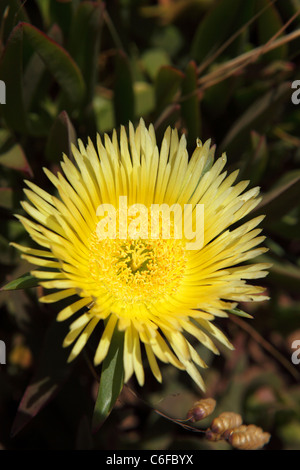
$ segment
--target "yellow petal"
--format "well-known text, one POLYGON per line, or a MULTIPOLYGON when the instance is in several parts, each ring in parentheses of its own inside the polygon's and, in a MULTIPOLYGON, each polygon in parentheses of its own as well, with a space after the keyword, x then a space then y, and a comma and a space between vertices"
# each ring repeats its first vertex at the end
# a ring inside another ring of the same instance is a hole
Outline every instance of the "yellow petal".
POLYGON ((70 317, 79 310, 84 307, 91 303, 92 298, 83 298, 61 310, 57 317, 57 321, 63 321, 69 318, 70 317))
POLYGON ((117 318, 115 315, 111 315, 108 321, 103 333, 99 344, 96 351, 94 358, 94 363, 95 365, 99 365, 103 360, 106 356, 109 348, 112 336, 117 322, 117 318))

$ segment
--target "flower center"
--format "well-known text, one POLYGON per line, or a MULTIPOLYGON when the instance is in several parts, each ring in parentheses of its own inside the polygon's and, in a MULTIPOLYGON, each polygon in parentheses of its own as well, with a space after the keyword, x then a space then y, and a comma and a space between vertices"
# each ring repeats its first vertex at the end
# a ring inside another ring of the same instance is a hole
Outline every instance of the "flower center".
POLYGON ((112 239, 99 239, 96 232, 91 235, 89 265, 90 275, 99 287, 104 286, 108 293, 114 297, 116 301, 121 301, 127 304, 140 303, 152 303, 163 300, 167 296, 173 294, 177 291, 183 277, 187 261, 186 253, 182 240, 173 238, 167 239, 133 239, 127 238, 126 240, 118 238, 112 239))

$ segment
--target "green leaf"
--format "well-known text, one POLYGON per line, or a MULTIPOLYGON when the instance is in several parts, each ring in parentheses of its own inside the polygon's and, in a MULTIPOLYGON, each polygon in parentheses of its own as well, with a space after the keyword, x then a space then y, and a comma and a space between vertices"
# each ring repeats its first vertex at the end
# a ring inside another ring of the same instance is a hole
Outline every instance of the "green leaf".
MULTIPOLYGON (((256 2, 258 11, 268 5, 268 7, 259 17, 257 22, 258 28, 258 37, 261 44, 266 44, 270 38, 276 34, 283 26, 283 23, 277 10, 274 4, 272 6, 268 0, 260 0, 256 2)), ((286 44, 264 55, 264 61, 270 61, 281 60, 285 59, 287 54, 288 48, 286 44)))
POLYGON ((205 91, 203 96, 202 103, 203 109, 208 110, 210 118, 213 121, 222 120, 230 105, 235 94, 236 90, 238 90, 239 78, 236 76, 230 76, 229 78, 225 78, 219 82, 215 84, 211 84, 205 91))
POLYGON ((153 82, 154 81, 161 67, 164 66, 170 65, 170 61, 169 57, 165 51, 166 50, 154 48, 156 49, 149 49, 145 51, 141 58, 141 63, 144 69, 153 82))
POLYGON ((68 45, 68 49, 71 55, 76 62, 82 73, 86 84, 86 94, 85 103, 90 103, 93 97, 98 71, 98 60, 100 45, 100 39, 103 16, 103 4, 99 4, 88 1, 84 1, 79 5, 74 14, 71 26, 68 45))
POLYGON ((85 91, 85 86, 83 78, 79 68, 67 51, 60 46, 59 44, 52 40, 45 34, 32 25, 23 22, 21 25, 32 47, 39 55, 44 62, 47 68, 52 74, 64 92, 70 106, 76 107, 82 102, 85 91))
POLYGON ((35 4, 36 3, 39 10, 41 16, 43 20, 44 28, 47 29, 48 29, 51 23, 50 14, 50 6, 51 0, 35 0, 35 4))
POLYGON ((161 113, 158 117, 155 123, 155 132, 156 130, 157 141, 160 141, 162 139, 164 134, 167 127, 174 127, 176 123, 180 118, 180 113, 181 109, 179 104, 174 103, 167 106, 161 113))
POLYGON ((135 112, 136 117, 138 118, 142 116, 146 116, 154 110, 155 106, 155 102, 154 89, 153 85, 146 82, 141 81, 137 81, 134 83, 135 103, 136 107, 135 112))
POLYGON ((300 170, 294 170, 285 174, 279 181, 274 188, 264 195, 261 202, 253 212, 252 210, 251 216, 255 215, 266 214, 266 218, 264 222, 264 226, 268 226, 277 222, 285 215, 289 213, 295 206, 299 205, 300 195, 300 170))
POLYGON ((246 318, 253 318, 253 316, 239 309, 235 308, 233 309, 227 310, 228 313, 238 316, 246 318))
POLYGON ((71 363, 67 363, 69 352, 67 349, 62 347, 63 341, 68 332, 69 325, 68 322, 57 322, 55 319, 50 326, 46 334, 43 347, 40 356, 40 360, 35 373, 22 398, 12 427, 11 433, 13 437, 30 422, 33 417, 37 415, 56 394, 69 377, 74 366, 74 361, 71 363))
POLYGON ((250 140, 251 135, 251 131, 255 130, 256 132, 263 133, 270 128, 272 124, 276 119, 282 107, 290 97, 291 93, 290 82, 283 82, 276 88, 269 91, 261 98, 255 101, 237 120, 232 126, 219 147, 219 151, 225 151, 229 154, 236 152, 240 157, 240 149, 245 147, 250 140))
POLYGON ((26 112, 24 102, 24 93, 22 80, 23 74, 23 24, 21 23, 13 29, 6 44, 0 63, 0 80, 3 80, 6 85, 6 101, 7 105, 1 107, 1 111, 8 127, 14 130, 22 133, 26 132, 28 126, 26 112))
POLYGON ((77 0, 70 2, 62 1, 64 2, 54 1, 50 0, 49 5, 49 11, 52 25, 54 23, 58 24, 64 33, 65 37, 68 37, 70 29, 72 17, 73 15, 73 11, 79 1, 77 0))
POLYGON ((260 183, 264 175, 267 165, 269 157, 268 146, 267 141, 265 135, 261 135, 254 131, 250 131, 251 139, 251 147, 243 156, 239 162, 238 167, 240 168, 239 179, 245 179, 250 180, 252 185, 256 185, 260 183))
MULTIPOLYGON (((24 95, 25 106, 28 111, 34 107, 39 108, 45 104, 45 98, 49 93, 52 83, 52 77, 47 70, 45 63, 37 52, 33 52, 24 70, 23 87, 26 92, 24 95)), ((47 32, 47 36, 52 40, 61 45, 63 41, 63 37, 62 32, 57 24, 54 24, 47 32)), ((46 129, 46 135, 49 128, 49 124, 46 129)))
POLYGON ((1 30, 3 33, 3 42, 5 43, 14 27, 20 22, 23 21, 30 22, 29 18, 27 14, 23 0, 2 0, 0 3, 0 18, 2 19, 1 30))
POLYGON ((257 132, 253 131, 251 133, 251 139, 253 151, 251 152, 252 156, 250 160, 249 170, 248 177, 253 185, 258 184, 262 178, 265 170, 266 169, 269 156, 268 147, 266 139, 264 135, 260 136, 257 132))
POLYGON ((93 106, 96 118, 98 132, 102 133, 110 131, 115 127, 114 110, 112 99, 106 97, 101 95, 101 94, 97 92, 93 102, 93 106))
POLYGON ((134 98, 134 94, 130 64, 126 55, 122 51, 118 51, 116 55, 115 66, 115 73, 114 96, 114 106, 116 125, 118 126, 122 124, 127 125, 129 121, 134 121, 134 113, 135 107, 134 98))
POLYGON ((109 415, 123 387, 123 347, 124 335, 116 329, 112 338, 110 348, 106 357, 103 362, 101 375, 97 398, 94 410, 92 426, 94 431, 97 431, 109 415))
MULTIPOLYGON (((156 29, 153 32, 152 40, 152 44, 159 50, 163 51, 165 53, 170 57, 175 57, 180 51, 183 45, 183 41, 184 39, 180 30, 181 29, 171 24, 169 25, 165 25, 165 27, 156 29)), ((175 5, 170 6, 171 8, 175 5)))
POLYGON ((182 115, 184 119, 187 129, 188 133, 188 137, 190 145, 194 147, 196 142, 196 139, 201 136, 200 108, 200 105, 196 91, 197 91, 197 68, 195 62, 191 61, 188 65, 185 72, 185 76, 182 82, 182 100, 181 107, 182 115))
MULTIPOLYGON (((241 2, 240 0, 223 0, 217 2, 215 6, 209 10, 207 14, 201 22, 197 30, 192 43, 191 54, 192 58, 198 63, 200 63, 206 58, 216 51, 227 39, 252 17, 254 4, 253 0, 245 2, 241 2)), ((236 39, 235 44, 240 43, 236 39)))
POLYGON ((179 89, 184 76, 182 72, 170 66, 164 66, 160 68, 155 81, 156 112, 157 116, 171 103, 179 89))
POLYGON ((25 155, 25 154, 22 148, 19 143, 15 143, 6 150, 0 152, 0 165, 16 170, 21 171, 32 177, 33 174, 25 155))
MULTIPOLYGON (((0 80, 3 80, 6 85, 6 101, 9 105, 1 107, 2 114, 9 128, 22 133, 26 133, 30 127, 24 99, 26 80, 23 84, 23 55, 24 41, 25 37, 33 49, 39 56, 62 89, 66 107, 72 109, 80 104, 84 98, 85 86, 81 72, 77 65, 65 49, 64 49, 55 41, 32 25, 23 22, 18 24, 13 30, 9 38, 1 58, 0 67, 0 80)), ((39 64, 38 76, 42 73, 42 68, 39 64)), ((31 99, 27 98, 26 103, 29 107, 31 99)), ((28 76, 26 78, 28 82, 28 76)))
POLYGON ((70 159, 71 155, 71 144, 76 142, 76 133, 74 128, 72 124, 66 111, 62 111, 59 115, 54 122, 49 134, 48 140, 46 146, 46 156, 48 160, 54 162, 58 163, 61 159, 64 152, 70 159))
POLYGON ((1 291, 15 290, 20 289, 24 289, 36 287, 39 285, 39 280, 28 272, 24 274, 18 278, 4 285, 1 289, 1 291))

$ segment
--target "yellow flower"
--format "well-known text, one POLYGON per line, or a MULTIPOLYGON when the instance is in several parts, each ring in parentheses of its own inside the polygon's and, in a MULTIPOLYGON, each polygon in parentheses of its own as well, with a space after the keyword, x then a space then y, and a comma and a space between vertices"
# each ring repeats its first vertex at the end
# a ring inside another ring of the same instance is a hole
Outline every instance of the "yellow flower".
POLYGON ((227 317, 226 310, 234 308, 239 301, 260 301, 266 299, 262 294, 264 289, 245 282, 266 275, 267 264, 242 264, 266 250, 257 247, 264 239, 257 228, 263 217, 257 217, 231 230, 230 226, 246 216, 259 202, 259 187, 244 192, 249 182, 245 180, 234 185, 238 170, 229 175, 223 170, 226 163, 225 153, 213 164, 214 150, 208 141, 203 144, 199 141, 190 159, 187 152, 185 135, 179 138, 176 130, 166 129, 160 150, 156 143, 155 132, 152 124, 147 130, 142 119, 136 130, 129 123, 129 135, 122 126, 119 141, 115 130, 111 139, 105 134, 103 143, 98 134, 96 149, 90 139, 86 148, 79 139, 79 150, 74 145, 72 149, 76 165, 65 156, 61 165, 63 173, 53 174, 45 168, 45 173, 58 191, 58 197, 51 195, 31 182, 26 182, 30 189, 24 190, 29 201, 21 204, 30 217, 18 216, 31 237, 42 249, 29 248, 13 244, 23 252, 23 257, 41 268, 33 272, 42 287, 56 290, 41 298, 41 302, 54 302, 71 297, 70 304, 58 314, 57 320, 62 321, 74 315, 75 319, 62 346, 73 346, 68 360, 73 360, 82 350, 99 321, 105 320, 105 327, 94 357, 95 366, 106 357, 114 333, 117 329, 124 333, 123 359, 125 383, 134 373, 140 385, 144 384, 143 347, 153 374, 159 382, 162 378, 157 359, 186 371, 203 390, 204 384, 198 368, 206 365, 184 333, 189 334, 215 353, 220 354, 212 339, 215 338, 228 347, 233 348, 225 336, 213 323, 214 317, 227 317), (116 207, 116 221, 126 229, 136 221, 131 212, 125 215, 120 203, 125 197, 129 206, 139 204, 146 208, 156 204, 182 208, 189 204, 195 216, 197 206, 204 205, 204 224, 192 233, 203 231, 203 244, 196 249, 187 249, 187 236, 176 236, 175 214, 171 224, 169 237, 163 236, 161 213, 157 237, 120 236, 120 229, 109 237, 99 236, 99 224, 105 212, 99 213, 99 207, 116 207))

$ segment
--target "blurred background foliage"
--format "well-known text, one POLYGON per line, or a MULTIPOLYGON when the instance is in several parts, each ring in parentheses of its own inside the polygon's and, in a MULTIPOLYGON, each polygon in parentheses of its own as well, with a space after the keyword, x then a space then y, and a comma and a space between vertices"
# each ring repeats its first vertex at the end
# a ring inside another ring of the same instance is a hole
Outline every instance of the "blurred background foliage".
MULTIPOLYGON (((235 352, 224 351, 222 357, 213 357, 206 349, 198 348, 210 367, 204 374, 208 394, 217 400, 216 414, 226 410, 240 412, 246 423, 254 423, 273 435, 266 449, 300 449, 300 366, 291 362, 293 340, 300 339, 300 107, 292 103, 292 82, 300 78, 300 0, 156 0, 59 1, 55 0, 0 0, 0 79, 6 83, 6 104, 0 104, 0 280, 2 287, 31 269, 8 242, 31 243, 13 214, 22 212, 19 202, 23 199, 23 179, 31 179, 48 191, 52 189, 43 172, 43 166, 56 172, 63 151, 70 156, 70 144, 78 138, 95 140, 96 132, 111 132, 113 128, 143 117, 147 124, 154 123, 159 142, 167 125, 175 126, 187 135, 189 149, 194 149, 196 137, 213 140, 218 155, 227 150, 229 170, 240 169, 239 177, 261 187, 264 199, 251 216, 265 212, 264 231, 269 252, 262 257, 273 263, 270 275, 262 281, 272 299, 259 305, 241 305, 254 319, 231 317, 231 321, 218 320, 217 324, 229 337, 235 346, 235 352)), ((198 433, 190 432, 153 410, 158 410, 171 418, 183 418, 200 394, 188 376, 170 367, 163 368, 163 385, 157 384, 150 374, 141 390, 134 379, 125 387, 112 413, 96 434, 91 432, 91 422, 101 368, 95 371, 90 366, 91 351, 86 350, 74 364, 66 366, 67 352, 60 347, 69 324, 55 322, 58 306, 39 304, 40 288, 32 288, 32 279, 23 278, 22 283, 0 293, 0 339, 6 342, 7 364, 0 366, 0 447, 7 449, 231 449, 227 443, 209 443, 198 433)), ((91 350, 100 333, 97 329, 89 346, 91 350)), ((199 424, 200 429, 209 426, 209 420, 199 424)))

